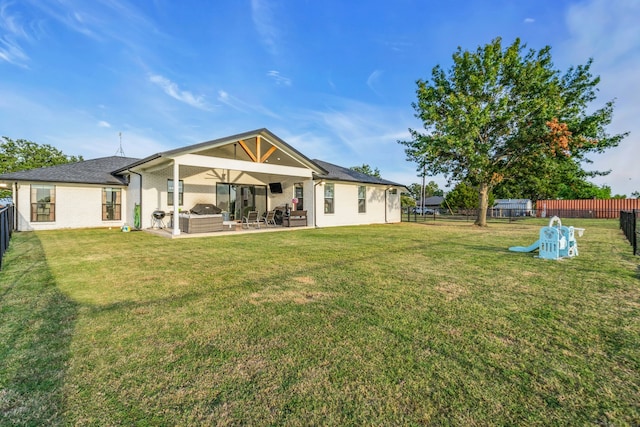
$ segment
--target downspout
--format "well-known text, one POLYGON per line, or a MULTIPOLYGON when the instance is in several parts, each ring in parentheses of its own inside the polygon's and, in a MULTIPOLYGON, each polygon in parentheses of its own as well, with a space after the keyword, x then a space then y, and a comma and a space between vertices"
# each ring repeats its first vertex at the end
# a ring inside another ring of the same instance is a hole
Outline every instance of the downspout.
POLYGON ((318 229, 317 220, 318 214, 317 216, 318 211, 317 206, 318 208, 317 197, 317 191, 316 187, 324 182, 323 181, 322 179, 316 183, 315 182, 313 187, 314 213, 314 227, 318 229))
POLYGON ((388 188, 386 188, 384 192, 385 196, 385 224, 388 223, 388 188))
POLYGON ((126 170, 129 172, 135 174, 139 176, 139 198, 140 214, 141 218, 140 219, 140 226, 142 230, 142 176, 141 174, 136 172, 129 169, 126 170))

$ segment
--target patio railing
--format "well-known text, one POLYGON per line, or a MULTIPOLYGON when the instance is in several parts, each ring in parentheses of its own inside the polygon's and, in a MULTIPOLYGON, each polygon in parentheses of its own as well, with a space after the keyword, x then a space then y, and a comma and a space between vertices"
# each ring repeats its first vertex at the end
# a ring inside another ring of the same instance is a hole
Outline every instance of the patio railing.
POLYGON ((637 227, 637 218, 640 213, 640 211, 636 210, 630 211, 620 211, 620 227, 623 231, 626 237, 629 241, 633 248, 633 254, 638 256, 638 235, 639 231, 637 227))
POLYGON ((0 209, 0 271, 2 268, 4 255, 9 246, 10 240, 13 232, 14 226, 14 205, 10 205, 4 207, 0 209))

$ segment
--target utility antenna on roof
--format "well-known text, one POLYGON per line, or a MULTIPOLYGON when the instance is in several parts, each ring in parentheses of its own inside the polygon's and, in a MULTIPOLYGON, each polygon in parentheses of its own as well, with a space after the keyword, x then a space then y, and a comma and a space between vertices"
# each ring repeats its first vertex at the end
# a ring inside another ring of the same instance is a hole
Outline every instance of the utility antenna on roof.
POLYGON ((120 143, 119 148, 115 154, 117 156, 126 157, 122 147, 122 134, 123 133, 119 132, 120 143))

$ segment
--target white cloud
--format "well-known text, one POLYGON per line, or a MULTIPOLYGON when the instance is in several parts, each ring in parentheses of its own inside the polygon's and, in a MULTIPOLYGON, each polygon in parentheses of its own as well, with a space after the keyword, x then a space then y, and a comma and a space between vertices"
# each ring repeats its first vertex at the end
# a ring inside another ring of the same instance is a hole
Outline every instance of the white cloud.
POLYGON ((245 108, 243 108, 247 105, 236 98, 231 96, 229 93, 223 90, 218 90, 218 101, 234 109, 242 112, 246 112, 245 108))
POLYGON ((165 93, 175 99, 185 103, 193 107, 207 111, 210 110, 205 101, 203 96, 196 96, 188 91, 180 90, 177 84, 162 76, 158 75, 150 75, 149 80, 163 89, 165 93))
MULTIPOLYGON (((72 31, 76 32, 94 40, 102 41, 113 40, 138 53, 147 51, 146 42, 147 38, 152 35, 154 39, 167 39, 166 35, 155 25, 154 21, 141 12, 134 2, 119 0, 100 1, 68 0, 51 2, 45 1, 32 0, 28 2, 30 6, 37 9, 41 14, 45 16, 47 21, 60 24, 72 31)), ((48 34, 53 39, 57 34, 48 34)))
POLYGON ((332 106, 321 110, 303 111, 296 113, 293 117, 299 129, 307 129, 301 136, 289 138, 294 141, 302 141, 296 147, 302 147, 301 151, 311 156, 346 167, 364 164, 379 168, 383 177, 401 183, 410 183, 416 180, 415 165, 406 161, 404 147, 396 141, 410 139, 409 127, 418 127, 412 119, 412 114, 403 108, 394 108, 369 104, 348 99, 331 97, 328 101, 332 106), (307 140, 307 132, 314 135, 311 144, 307 140))
POLYGON ((629 131, 630 135, 616 148, 609 149, 605 153, 591 156, 594 163, 585 165, 585 170, 613 171, 609 175, 592 179, 598 185, 606 184, 611 187, 613 194, 629 194, 634 191, 640 191, 640 170, 637 166, 637 160, 640 156, 640 145, 636 143, 640 138, 640 124, 637 119, 640 115, 640 81, 637 77, 637 71, 640 67, 640 28, 638 21, 640 14, 640 2, 632 1, 622 1, 593 0, 573 5, 567 9, 566 21, 570 36, 560 48, 559 57, 565 59, 570 65, 583 64, 590 58, 594 59, 592 73, 600 77, 598 98, 593 105, 594 109, 602 107, 606 101, 616 99, 612 123, 607 129, 612 135, 629 131))
POLYGON ((7 2, 0 4, 0 59, 14 65, 25 67, 29 58, 20 44, 20 40, 28 41, 30 38, 23 26, 19 21, 19 17, 9 13, 9 7, 11 4, 7 2))
POLYGON ((568 29, 571 35, 568 43, 571 48, 568 52, 576 59, 583 61, 585 57, 593 57, 598 61, 608 65, 622 59, 632 53, 638 54, 638 49, 640 45, 640 26, 638 22, 640 15, 640 1, 623 1, 593 0, 574 4, 568 8, 566 19, 568 29))
POLYGON ((273 4, 267 0, 252 0, 251 3, 252 18, 256 29, 260 37, 261 42, 265 45, 268 51, 272 54, 278 54, 279 46, 280 33, 279 28, 276 24, 275 19, 275 13, 273 4))
POLYGON ((271 70, 267 72, 267 76, 273 79, 277 85, 291 86, 293 81, 289 78, 282 75, 281 75, 279 71, 271 70))
POLYGON ((384 72, 380 70, 376 70, 371 73, 367 79, 367 85, 376 95, 380 95, 380 94, 376 88, 377 84, 381 77, 383 73, 384 72))
POLYGON ((252 114, 256 113, 276 119, 280 119, 281 117, 258 102, 260 101, 252 102, 246 102, 234 96, 223 90, 218 91, 218 101, 240 112, 248 114, 252 114))
POLYGON ((99 121, 98 123, 98 127, 107 128, 111 128, 111 124, 105 121, 99 121))
POLYGON ((531 24, 535 22, 535 19, 528 17, 529 18, 525 18, 523 22, 526 24, 531 24))

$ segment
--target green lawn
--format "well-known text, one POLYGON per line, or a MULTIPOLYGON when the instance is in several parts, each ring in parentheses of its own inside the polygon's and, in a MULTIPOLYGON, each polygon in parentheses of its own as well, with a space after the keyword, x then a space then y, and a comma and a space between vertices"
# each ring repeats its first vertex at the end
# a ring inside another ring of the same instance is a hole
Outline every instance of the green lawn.
POLYGON ((124 233, 107 229, 15 233, 0 276, 0 425, 421 425, 640 425, 640 257, 634 257, 615 220, 564 220, 563 224, 587 228, 579 243, 580 257, 557 261, 536 259, 533 254, 508 252, 508 246, 532 244, 545 221, 532 219, 512 224, 492 224, 486 228, 444 222, 316 229, 172 240, 140 232, 124 233))

